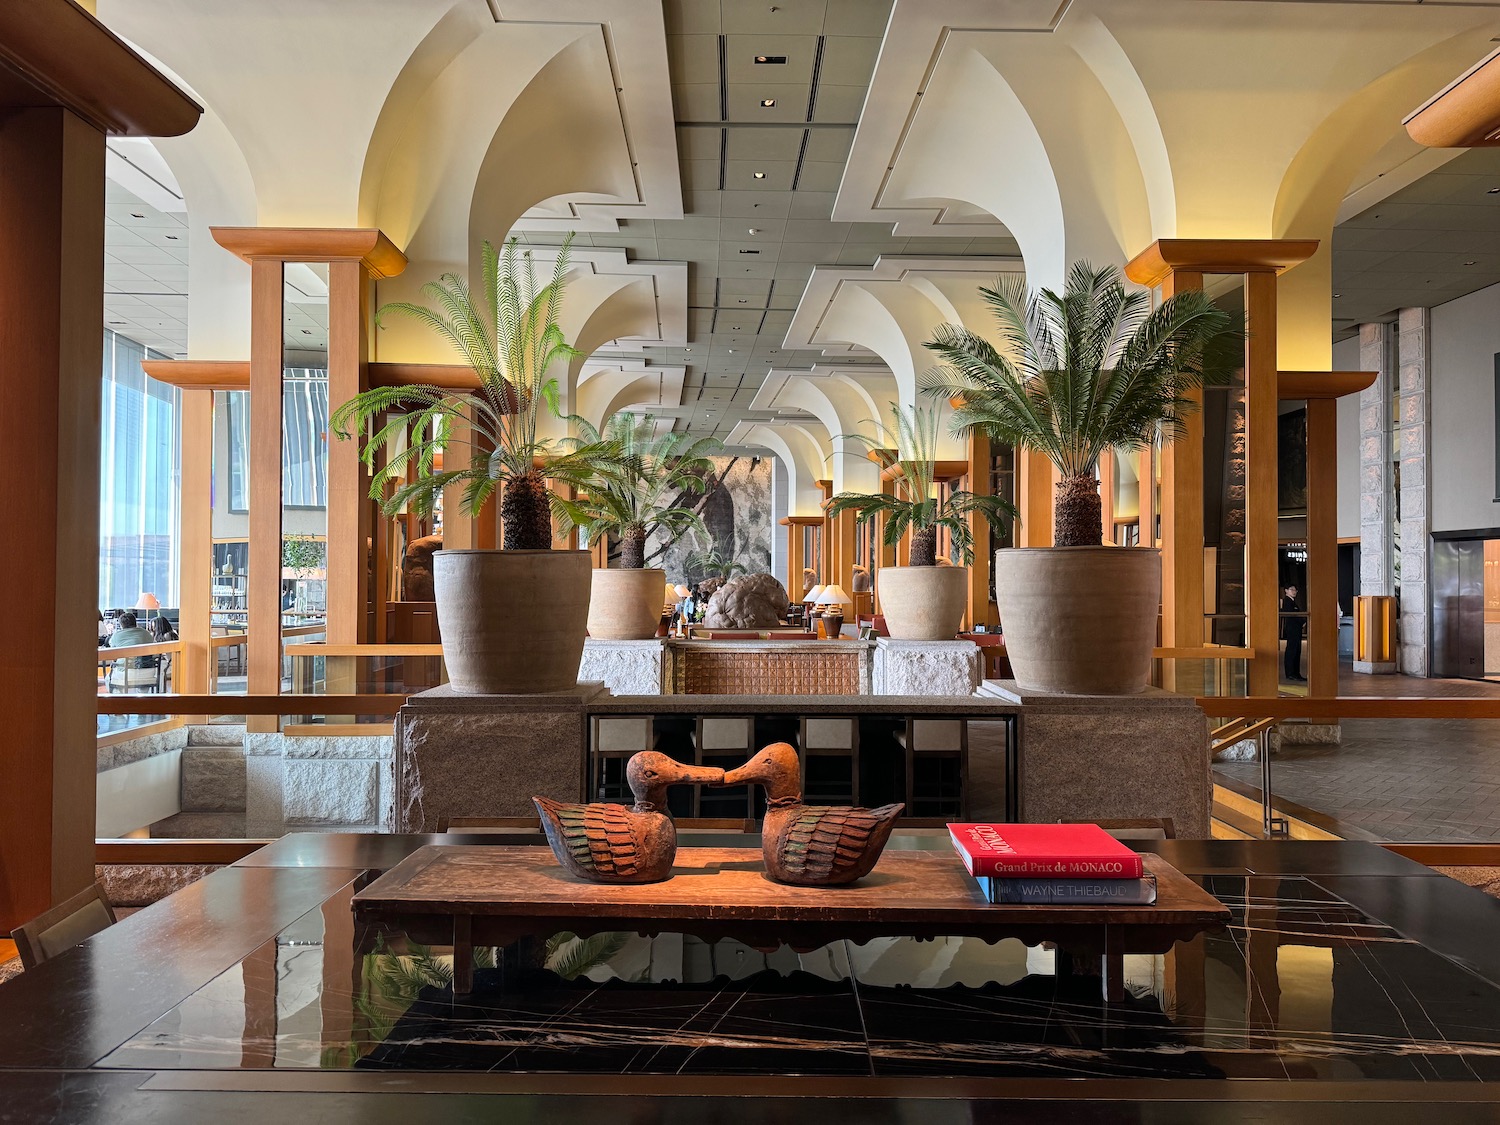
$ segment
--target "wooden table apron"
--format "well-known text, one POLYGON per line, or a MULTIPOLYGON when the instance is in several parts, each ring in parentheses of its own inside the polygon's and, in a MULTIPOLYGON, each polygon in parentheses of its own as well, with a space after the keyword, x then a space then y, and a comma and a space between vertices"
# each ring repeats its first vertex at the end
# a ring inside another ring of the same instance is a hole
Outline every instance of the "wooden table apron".
POLYGON ((841 939, 862 943, 878 937, 974 936, 990 942, 1013 937, 1032 945, 1051 940, 1072 956, 1103 957, 1105 994, 1112 1000, 1124 998, 1120 970, 1125 953, 1164 954, 1174 943, 1222 926, 1229 916, 1227 908, 1155 854, 1143 855, 1146 867, 1159 880, 1156 906, 1029 906, 989 904, 956 857, 944 852, 888 851, 869 877, 848 887, 792 887, 769 881, 758 849, 684 848, 679 851, 671 880, 632 886, 583 883, 561 869, 547 850, 530 847, 430 845, 419 849, 355 895, 352 905, 366 944, 381 931, 397 931, 426 944, 452 943, 455 951, 454 991, 461 994, 472 989, 472 949, 567 931, 583 936, 603 932, 684 933, 709 941, 728 937, 767 951, 783 944, 805 952, 841 939))

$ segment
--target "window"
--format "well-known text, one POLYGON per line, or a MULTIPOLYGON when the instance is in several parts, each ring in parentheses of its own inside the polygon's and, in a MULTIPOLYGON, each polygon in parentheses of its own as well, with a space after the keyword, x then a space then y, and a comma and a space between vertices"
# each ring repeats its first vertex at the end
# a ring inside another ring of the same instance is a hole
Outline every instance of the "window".
MULTIPOLYGON (((329 395, 326 369, 288 368, 284 370, 283 395, 283 505, 288 508, 324 509, 327 502, 327 487, 329 395)), ((243 513, 249 510, 249 406, 247 392, 227 393, 230 446, 230 512, 243 513)))
POLYGON ((100 545, 99 606, 107 609, 133 606, 143 592, 155 594, 163 606, 177 605, 177 533, 181 488, 178 431, 179 391, 147 377, 141 365, 146 358, 165 358, 112 331, 105 330, 101 414, 100 545))

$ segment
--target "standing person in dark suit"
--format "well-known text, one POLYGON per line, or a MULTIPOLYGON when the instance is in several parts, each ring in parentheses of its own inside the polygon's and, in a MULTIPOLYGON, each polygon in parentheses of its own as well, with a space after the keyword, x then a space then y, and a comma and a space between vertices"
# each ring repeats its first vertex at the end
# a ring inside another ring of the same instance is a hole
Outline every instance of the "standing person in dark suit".
POLYGON ((1281 637, 1286 641, 1284 667, 1285 679, 1290 682, 1306 682, 1301 673, 1301 656, 1304 622, 1299 613, 1297 602, 1298 588, 1294 585, 1288 585, 1284 590, 1280 603, 1281 621, 1281 637))

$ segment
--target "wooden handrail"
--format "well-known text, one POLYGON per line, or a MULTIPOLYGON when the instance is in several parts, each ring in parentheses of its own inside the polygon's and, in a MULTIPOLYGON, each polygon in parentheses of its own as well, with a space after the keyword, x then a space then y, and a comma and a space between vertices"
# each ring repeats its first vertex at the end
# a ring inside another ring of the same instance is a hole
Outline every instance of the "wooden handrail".
POLYGON ((1207 645, 1201 646, 1153 648, 1153 659, 1231 659, 1254 660, 1256 653, 1254 648, 1230 646, 1207 645))
POLYGON ((210 637, 210 647, 215 648, 233 647, 246 644, 249 638, 248 632, 235 633, 210 637))
POLYGON ((221 865, 233 863, 273 842, 269 839, 169 839, 154 839, 96 840, 95 862, 102 865, 143 864, 156 865, 189 864, 221 865))
POLYGON ((305 636, 327 632, 327 624, 321 624, 298 626, 283 626, 281 637, 305 636))
POLYGON ((184 643, 180 640, 115 647, 99 647, 98 652, 100 662, 112 660, 159 655, 178 654, 182 649, 184 643))
POLYGON ((1209 718, 1279 719, 1322 719, 1327 720, 1373 718, 1446 719, 1450 718, 1481 719, 1500 718, 1500 698, 1362 697, 1244 697, 1197 697, 1197 704, 1209 718))
POLYGON ((109 715, 394 715, 406 701, 406 694, 249 695, 152 693, 148 695, 102 695, 97 697, 99 714, 109 715))
POLYGON ((336 644, 306 643, 284 646, 284 653, 289 656, 310 657, 322 656, 329 657, 442 657, 442 644, 336 644))

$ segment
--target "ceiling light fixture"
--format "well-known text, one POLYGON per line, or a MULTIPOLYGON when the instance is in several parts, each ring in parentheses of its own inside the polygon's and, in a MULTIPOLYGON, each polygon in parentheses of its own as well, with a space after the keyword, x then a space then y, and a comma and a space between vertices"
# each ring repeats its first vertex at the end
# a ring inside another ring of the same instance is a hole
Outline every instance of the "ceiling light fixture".
POLYGON ((1500 187, 1493 187, 1490 190, 1489 188, 1487 194, 1500 194, 1500 187))
POLYGON ((760 228, 748 228, 748 233, 753 236, 760 233, 760 228))
POLYGON ((760 104, 762 108, 770 108, 776 106, 777 103, 775 98, 764 98, 766 99, 761 99, 760 104))
POLYGON ((169 240, 178 240, 178 236, 168 234, 164 237, 169 240))
POLYGON ((758 179, 766 179, 766 173, 757 171, 753 173, 753 178, 758 179))
POLYGON ((1333 298, 1337 299, 1342 297, 1342 293, 1333 293, 1333 298))
POLYGON ((143 213, 131 213, 131 218, 142 219, 145 217, 143 213))
POLYGON ((754 59, 755 64, 760 65, 784 65, 787 60, 786 56, 757 55, 754 59))
POLYGON ((1477 264, 1477 261, 1470 260, 1463 263, 1466 266, 1473 266, 1477 264))

